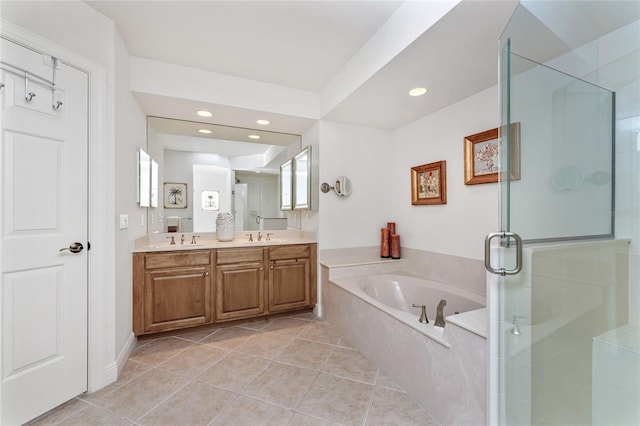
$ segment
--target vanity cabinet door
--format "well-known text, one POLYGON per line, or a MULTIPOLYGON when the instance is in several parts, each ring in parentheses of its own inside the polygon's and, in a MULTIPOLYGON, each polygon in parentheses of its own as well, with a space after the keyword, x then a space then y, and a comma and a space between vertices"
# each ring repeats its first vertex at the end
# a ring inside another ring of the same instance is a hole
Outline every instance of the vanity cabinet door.
POLYGON ((187 267, 158 270, 152 270, 144 273, 144 332, 157 332, 210 323, 212 319, 211 286, 210 267, 187 267))
POLYGON ((312 307, 316 304, 317 244, 301 244, 269 247, 269 263, 268 302, 269 312, 278 312, 312 307))
POLYGON ((216 317, 218 321, 246 318, 266 313, 265 307, 264 276, 265 278, 264 263, 260 262, 252 262, 218 265, 216 269, 216 317))
POLYGON ((270 264, 269 277, 269 312, 275 312, 307 307, 311 305, 310 266, 310 262, 309 258, 302 258, 298 259, 278 260, 272 260, 270 264))

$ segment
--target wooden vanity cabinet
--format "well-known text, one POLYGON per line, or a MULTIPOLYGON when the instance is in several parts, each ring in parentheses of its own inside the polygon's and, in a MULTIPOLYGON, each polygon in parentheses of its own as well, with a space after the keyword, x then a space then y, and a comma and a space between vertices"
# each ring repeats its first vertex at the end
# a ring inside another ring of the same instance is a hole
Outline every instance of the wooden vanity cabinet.
POLYGON ((202 250, 190 250, 159 252, 133 253, 133 330, 136 335, 141 335, 209 324, 263 316, 275 313, 311 308, 316 304, 317 260, 317 244, 294 244, 202 250))
POLYGON ((213 321, 211 258, 212 252, 208 250, 180 251, 166 253, 135 253, 133 259, 134 282, 133 303, 134 331, 135 335, 178 329, 191 326, 207 324, 213 321))
POLYGON ((270 247, 268 251, 269 270, 268 309, 270 313, 286 311, 315 306, 316 300, 316 244, 305 244, 303 245, 280 246, 270 247))
POLYGON ((246 318, 262 315, 266 313, 264 248, 238 248, 236 249, 217 250, 216 271, 216 321, 222 321, 246 318))

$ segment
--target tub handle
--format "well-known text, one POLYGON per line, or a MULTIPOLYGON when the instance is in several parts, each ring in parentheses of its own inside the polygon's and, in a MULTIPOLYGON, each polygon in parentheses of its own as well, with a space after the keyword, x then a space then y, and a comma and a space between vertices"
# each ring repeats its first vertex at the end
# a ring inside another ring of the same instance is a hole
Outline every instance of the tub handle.
POLYGON ((420 305, 414 304, 411 306, 421 308, 421 314, 419 320, 420 323, 424 323, 425 324, 429 323, 426 312, 426 305, 420 305))
POLYGON ((485 239, 485 248, 484 253, 485 269, 489 272, 503 276, 508 275, 516 275, 522 270, 522 239, 517 233, 503 231, 502 232, 492 233, 488 234, 485 239), (509 248, 510 244, 510 239, 514 239, 516 246, 516 265, 514 269, 494 268, 491 263, 491 240, 496 237, 500 237, 502 241, 503 247, 509 248))

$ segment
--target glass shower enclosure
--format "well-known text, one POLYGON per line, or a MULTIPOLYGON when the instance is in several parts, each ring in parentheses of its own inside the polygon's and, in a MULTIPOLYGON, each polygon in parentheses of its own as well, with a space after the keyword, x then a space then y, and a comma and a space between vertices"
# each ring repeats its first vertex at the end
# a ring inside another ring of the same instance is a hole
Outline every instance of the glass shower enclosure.
POLYGON ((497 273, 490 292, 499 301, 491 311, 491 371, 490 424, 531 425, 640 424, 640 376, 639 259, 640 185, 640 4, 632 2, 609 3, 608 20, 584 32, 575 22, 597 22, 602 12, 596 2, 549 2, 520 2, 500 41, 501 151, 500 185, 501 197, 501 231, 490 250, 496 260, 487 262, 497 273))

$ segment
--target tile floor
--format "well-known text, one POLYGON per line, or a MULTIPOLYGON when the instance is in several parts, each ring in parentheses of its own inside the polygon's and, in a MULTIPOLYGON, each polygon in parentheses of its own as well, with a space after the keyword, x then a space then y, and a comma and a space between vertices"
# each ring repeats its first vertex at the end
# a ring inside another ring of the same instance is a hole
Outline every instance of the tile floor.
POLYGON ((436 421, 383 373, 357 351, 326 322, 316 319, 311 313, 223 328, 143 341, 137 344, 117 382, 93 394, 83 394, 33 422, 39 425, 277 425, 437 425, 436 421))

